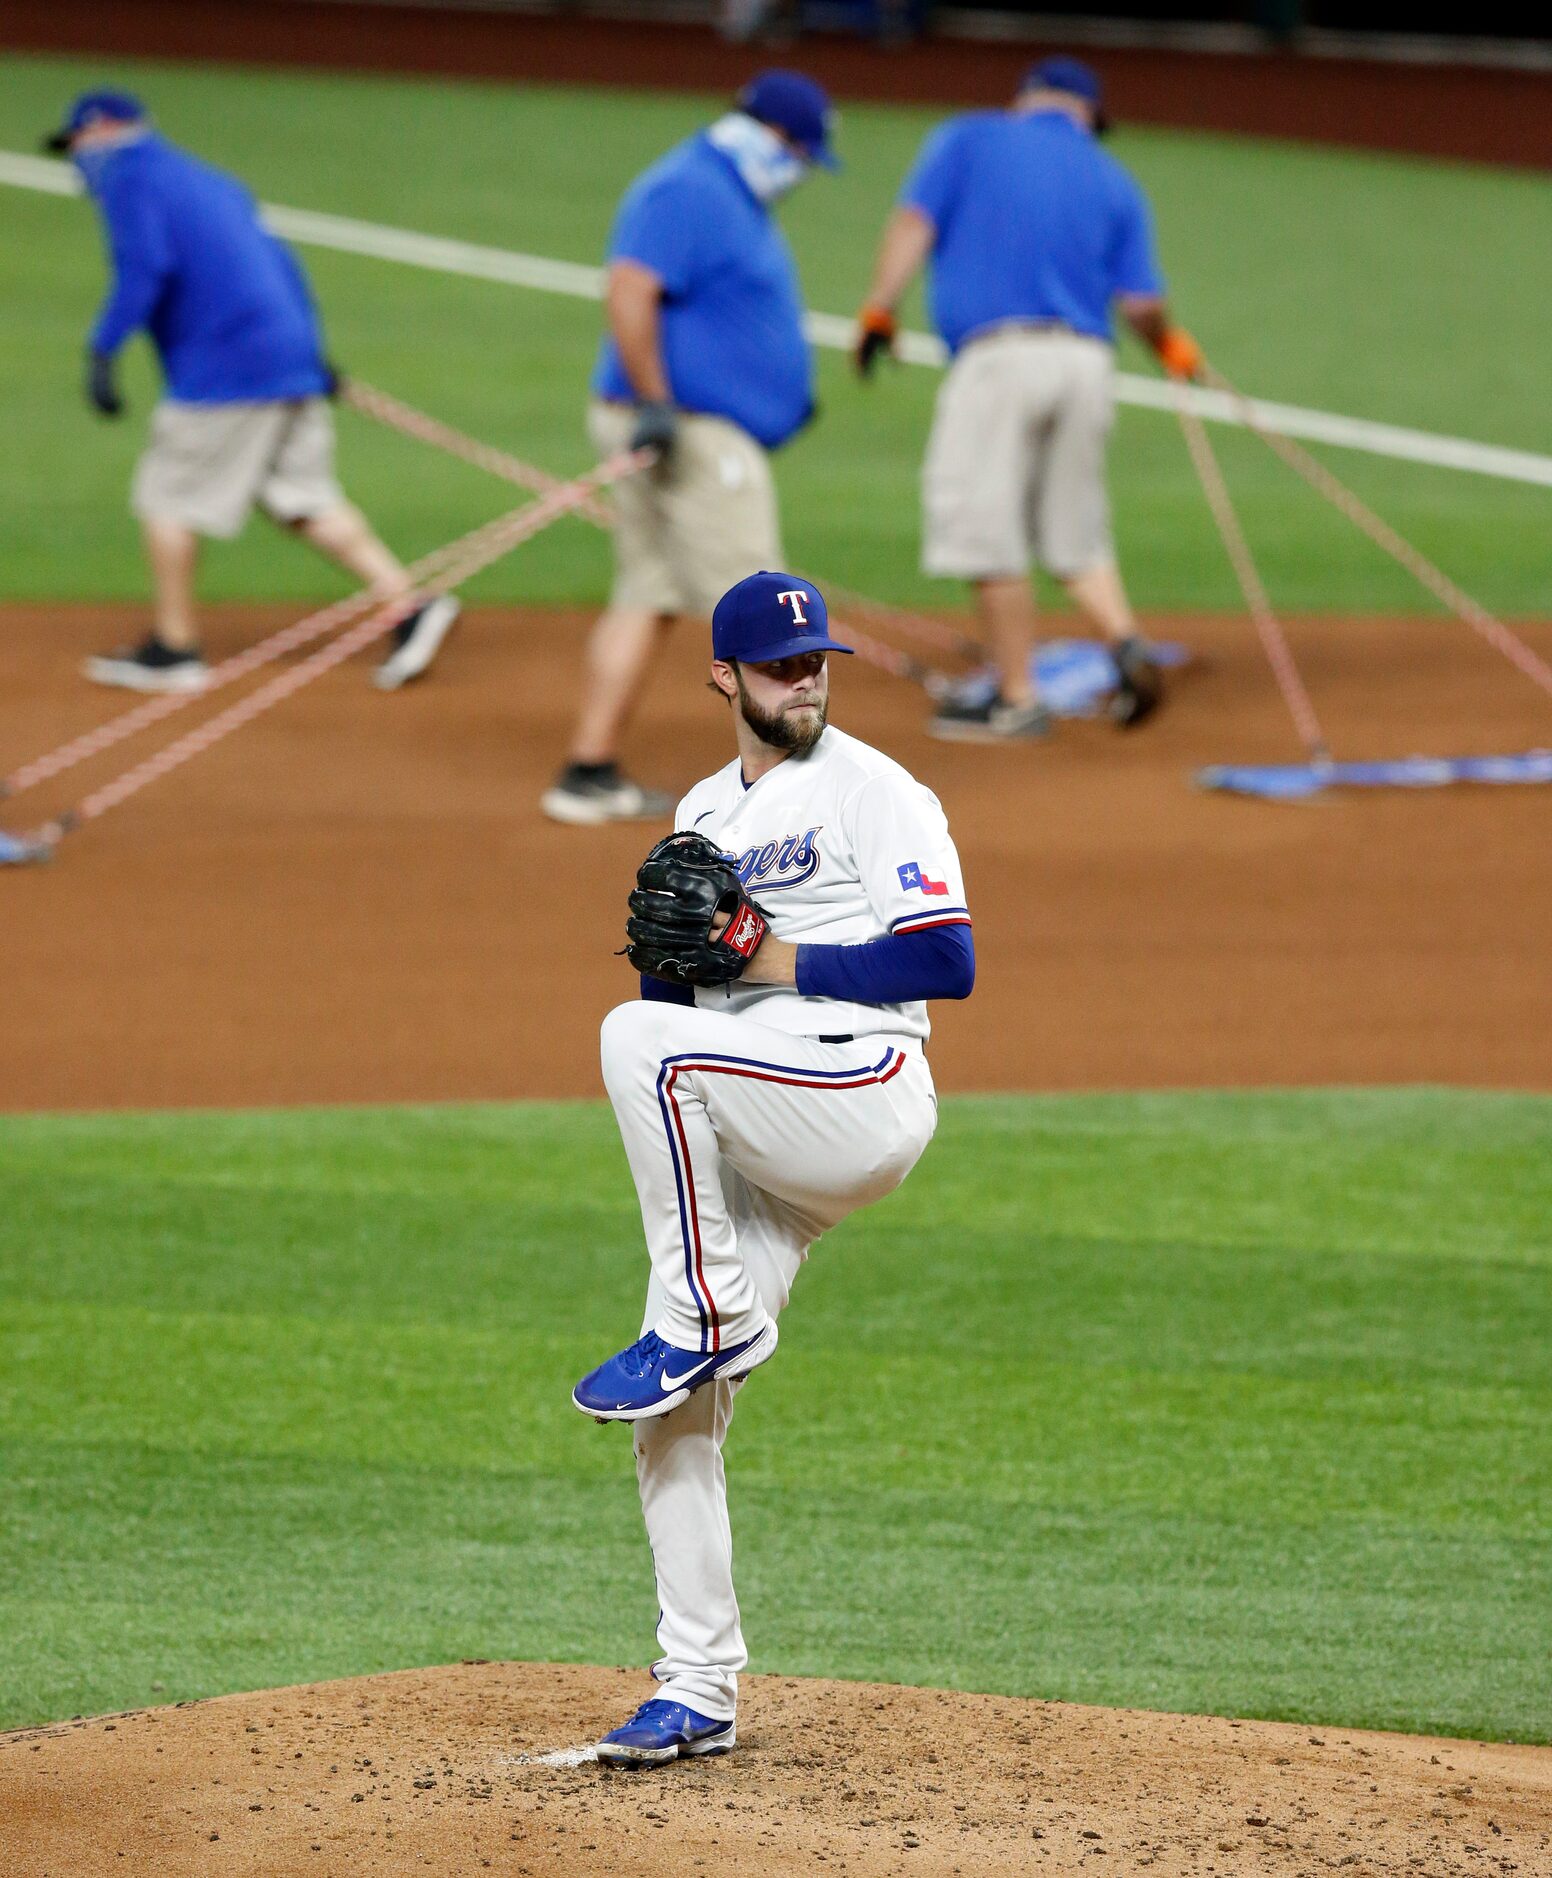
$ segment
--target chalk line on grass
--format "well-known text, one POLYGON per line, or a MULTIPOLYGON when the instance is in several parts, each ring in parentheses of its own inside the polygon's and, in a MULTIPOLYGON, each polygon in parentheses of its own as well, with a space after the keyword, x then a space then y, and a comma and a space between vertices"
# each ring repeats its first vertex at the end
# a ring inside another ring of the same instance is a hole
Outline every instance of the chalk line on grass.
MULTIPOLYGON (((311 210, 263 204, 265 218, 278 235, 305 244, 445 273, 596 301, 603 297, 603 269, 311 210)), ((1552 487, 1552 456, 1286 404, 1254 400, 1251 406, 1257 425, 1277 434, 1534 486, 1552 487)), ((56 160, 0 150, 0 184, 61 196, 79 195, 82 182, 71 166, 56 160)), ((1116 376, 1117 401, 1138 408, 1174 412, 1175 392, 1167 381, 1123 371, 1116 376)), ((851 348, 854 322, 843 316, 814 312, 807 316, 807 331, 814 344, 834 351, 851 348)), ((922 332, 903 332, 896 349, 906 364, 942 368, 947 352, 936 337, 922 332)), ((1203 389, 1196 392, 1196 412, 1208 421, 1239 427, 1246 419, 1229 394, 1203 389)))

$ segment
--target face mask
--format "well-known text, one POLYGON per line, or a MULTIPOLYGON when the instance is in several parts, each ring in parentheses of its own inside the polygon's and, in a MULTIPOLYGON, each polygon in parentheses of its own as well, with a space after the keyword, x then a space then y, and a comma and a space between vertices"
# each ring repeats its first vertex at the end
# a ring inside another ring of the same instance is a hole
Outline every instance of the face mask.
POLYGON ((748 188, 762 203, 771 204, 787 194, 803 179, 809 165, 769 127, 741 112, 730 113, 709 127, 707 134, 711 142, 731 159, 748 188))
POLYGON ((101 174, 111 159, 127 146, 140 141, 149 133, 142 125, 128 128, 123 134, 86 149, 78 149, 71 152, 71 159, 89 186, 101 174))

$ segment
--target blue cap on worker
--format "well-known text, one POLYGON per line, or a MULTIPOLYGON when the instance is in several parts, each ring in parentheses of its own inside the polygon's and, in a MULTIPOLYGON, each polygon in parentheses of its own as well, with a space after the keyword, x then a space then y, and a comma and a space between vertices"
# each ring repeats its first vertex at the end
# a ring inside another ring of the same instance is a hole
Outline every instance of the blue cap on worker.
POLYGON ((817 585, 790 574, 763 570, 738 582, 719 599, 712 616, 713 656, 719 660, 761 664, 815 651, 850 653, 853 649, 830 638, 827 605, 817 585))
POLYGON ((137 97, 127 92, 105 89, 82 93, 73 102, 61 126, 46 138, 43 147, 50 152, 60 153, 68 150, 75 136, 90 123, 101 122, 128 124, 140 122, 147 117, 147 112, 137 97))
POLYGON ((1021 89, 1025 91, 1039 89, 1061 92, 1080 99, 1090 106, 1096 131, 1102 132, 1110 126, 1105 108, 1103 82, 1096 70, 1080 60, 1064 55, 1054 55, 1037 62, 1025 74, 1021 89))
POLYGON ((798 72, 776 68, 759 73, 741 90, 736 101, 740 111, 785 134, 810 161, 832 170, 841 167, 830 141, 837 115, 827 92, 817 82, 798 72))

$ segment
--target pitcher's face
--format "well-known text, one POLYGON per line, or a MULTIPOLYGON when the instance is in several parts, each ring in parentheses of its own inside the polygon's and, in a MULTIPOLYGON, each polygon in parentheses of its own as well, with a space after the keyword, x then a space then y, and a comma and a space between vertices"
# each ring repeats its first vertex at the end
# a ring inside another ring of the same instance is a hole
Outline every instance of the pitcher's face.
POLYGON ((737 682, 738 707, 747 725, 762 742, 797 755, 805 755, 814 747, 826 726, 828 702, 828 657, 823 651, 812 651, 760 664, 737 663, 732 669, 737 682))

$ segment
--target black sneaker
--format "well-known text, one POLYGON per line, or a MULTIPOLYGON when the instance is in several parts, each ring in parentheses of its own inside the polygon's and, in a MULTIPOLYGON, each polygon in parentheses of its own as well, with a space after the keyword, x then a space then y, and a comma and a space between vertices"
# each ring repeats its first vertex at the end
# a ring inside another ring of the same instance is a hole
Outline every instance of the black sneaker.
POLYGON ((927 726, 930 735, 941 740, 990 743, 1040 740, 1050 735, 1052 724, 1049 711, 1037 699, 1021 704, 1011 704, 994 694, 990 697, 974 701, 952 698, 942 701, 927 726))
POLYGON ((201 689, 208 678, 208 669, 197 651, 173 649, 151 633, 138 646, 119 649, 108 655, 89 658, 83 666, 84 676, 100 684, 154 693, 191 692, 201 689))
POLYGON ((372 672, 373 683, 380 689, 393 690, 421 676, 429 668, 461 610, 461 603, 452 595, 440 595, 428 601, 409 615, 394 628, 395 650, 372 672))
POLYGON ((1113 722, 1122 729, 1135 728, 1155 712, 1163 701, 1162 673, 1152 656, 1150 646, 1139 636, 1133 635, 1113 646, 1111 652, 1117 674, 1117 683, 1110 702, 1109 711, 1113 722))
POLYGON ((588 765, 570 764, 541 798, 542 811, 552 819, 575 825, 598 825, 613 821, 653 820, 667 817, 673 809, 672 799, 664 792, 646 789, 622 775, 615 764, 588 765))

